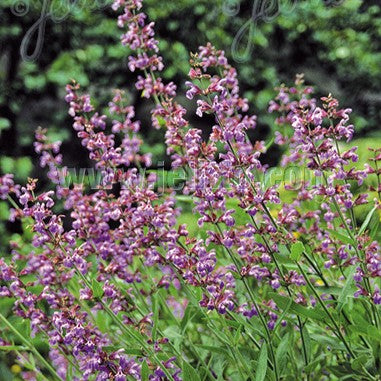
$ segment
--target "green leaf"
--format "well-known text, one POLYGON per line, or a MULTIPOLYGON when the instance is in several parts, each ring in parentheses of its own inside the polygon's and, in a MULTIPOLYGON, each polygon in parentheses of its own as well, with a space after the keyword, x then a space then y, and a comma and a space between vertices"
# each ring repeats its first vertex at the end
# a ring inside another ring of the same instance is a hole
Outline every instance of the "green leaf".
MULTIPOLYGON (((123 349, 123 353, 130 355, 137 356, 143 356, 143 352, 142 349, 138 348, 136 348, 130 347, 132 348, 125 348, 123 349)), ((120 346, 114 345, 111 345, 107 346, 103 346, 102 349, 106 351, 113 352, 120 350, 120 346)))
POLYGON ((153 319, 152 338, 155 343, 156 340, 158 324, 159 311, 159 307, 156 295, 153 294, 151 298, 152 302, 153 319))
POLYGON ((284 319, 285 316, 289 310, 292 305, 292 299, 290 298, 288 303, 286 307, 285 308, 282 313, 277 320, 277 322, 275 326, 274 327, 274 332, 275 332, 277 328, 281 323, 284 319))
POLYGON ((229 346, 231 343, 228 336, 223 332, 218 330, 213 330, 213 326, 208 324, 208 325, 213 331, 213 332, 221 342, 229 346))
POLYGON ((279 246, 278 244, 278 249, 280 254, 288 257, 289 251, 286 245, 284 245, 280 244, 279 246))
POLYGON ((24 346, 14 345, 10 345, 8 346, 0 346, 0 351, 13 351, 17 350, 20 351, 24 351, 28 349, 28 348, 24 346))
POLYGON ((0 201, 0 220, 7 220, 9 217, 9 209, 8 204, 4 201, 0 201))
POLYGON ((273 144, 275 140, 275 136, 272 136, 268 143, 267 143, 265 147, 266 147, 266 151, 268 151, 271 147, 273 144))
POLYGON ((333 349, 340 351, 345 350, 345 347, 343 343, 338 339, 336 337, 325 335, 311 333, 310 335, 311 339, 317 343, 321 346, 329 346, 333 349))
POLYGON ((184 314, 184 315, 181 321, 180 328, 181 326, 181 331, 184 331, 187 326, 188 322, 190 322, 195 314, 195 313, 192 312, 195 310, 194 306, 193 306, 189 303, 186 308, 184 314))
POLYGON ((373 240, 375 239, 378 232, 379 232, 379 228, 381 216, 380 218, 376 218, 372 224, 371 228, 370 229, 370 236, 371 240, 373 240))
POLYGON ((185 361, 183 361, 183 381, 200 381, 200 378, 196 370, 190 365, 185 361))
POLYGON ((353 267, 348 275, 344 286, 338 298, 337 306, 337 310, 340 311, 343 307, 343 306, 346 301, 349 294, 352 293, 351 287, 353 283, 353 278, 354 274, 356 271, 356 267, 353 267))
POLYGON ((298 241, 291 246, 291 251, 290 255, 291 259, 295 261, 299 261, 304 250, 305 250, 304 246, 302 242, 298 241))
POLYGON ((348 325, 348 329, 353 335, 357 336, 361 335, 366 336, 373 342, 381 342, 381 333, 375 326, 371 325, 367 322, 360 319, 359 320, 357 317, 352 320, 356 321, 356 324, 350 325, 348 325))
POLYGON ((307 360, 309 363, 311 356, 311 339, 309 334, 308 329, 303 329, 303 335, 305 347, 307 360))
POLYGON ((379 342, 381 342, 381 333, 379 329, 372 325, 368 325, 367 328, 367 335, 371 338, 377 340, 379 342))
POLYGON ((97 298, 101 298, 103 295, 103 289, 100 282, 99 282, 95 279, 93 279, 92 282, 92 292, 94 297, 97 298))
POLYGON ((14 378, 14 374, 11 373, 8 367, 5 363, 6 362, 1 361, 0 364, 0 373, 2 377, 3 380, 13 380, 14 378))
POLYGON ((102 333, 106 333, 109 332, 110 326, 111 322, 112 324, 112 320, 111 318, 105 311, 99 310, 98 310, 94 317, 96 322, 97 328, 99 328, 102 333))
POLYGON ((282 372, 286 365, 287 361, 287 356, 289 349, 289 341, 290 335, 286 334, 282 339, 276 351, 276 361, 280 374, 282 374, 282 372))
POLYGON ((324 355, 320 355, 319 357, 311 362, 310 362, 304 367, 304 371, 308 374, 312 372, 316 367, 317 365, 322 363, 322 359, 324 358, 324 355))
POLYGON ((209 352, 213 352, 215 353, 224 355, 229 357, 230 355, 228 351, 222 347, 220 345, 219 347, 215 346, 205 345, 199 344, 195 344, 195 346, 208 351, 209 352))
POLYGON ((268 355, 267 348, 267 344, 264 342, 261 348, 257 365, 256 372, 255 381, 262 381, 265 379, 267 368, 268 355))
POLYGON ((124 330, 128 331, 128 335, 133 338, 136 342, 140 344, 144 338, 143 334, 139 332, 135 329, 128 325, 125 325, 124 328, 124 330))
POLYGON ((149 379, 149 368, 147 363, 145 359, 144 361, 141 368, 141 380, 144 381, 148 381, 149 379))
POLYGON ((255 321, 256 317, 251 318, 255 320, 253 320, 249 323, 247 319, 242 317, 241 315, 236 315, 235 317, 236 321, 228 320, 226 320, 226 324, 236 329, 241 325, 246 328, 250 333, 250 331, 254 332, 260 336, 264 339, 266 339, 266 334, 264 330, 260 325, 253 324, 253 321, 255 321))
MULTIPOLYGON (((335 376, 340 377, 340 380, 346 380, 351 373, 352 373, 350 368, 349 370, 348 367, 346 363, 341 365, 329 366, 327 367, 328 371, 332 373, 335 376)), ((348 379, 350 379, 354 379, 352 377, 348 379)))
POLYGON ((241 324, 236 331, 234 335, 233 342, 236 346, 238 344, 239 340, 241 337, 241 332, 243 327, 241 324))
POLYGON ((1 156, 0 159, 0 167, 3 173, 14 173, 15 165, 16 160, 10 157, 5 156, 1 156))
POLYGON ((368 214, 365 219, 358 233, 358 235, 360 235, 364 233, 369 224, 374 213, 377 209, 377 207, 374 207, 368 214))
POLYGON ((358 371, 362 369, 368 361, 371 357, 372 358, 370 354, 363 354, 352 361, 351 365, 352 369, 358 371))
POLYGON ((35 368, 35 359, 33 354, 31 353, 29 353, 29 362, 32 366, 34 370, 35 368))
MULTIPOLYGON (((322 310, 317 307, 311 308, 307 308, 296 303, 293 300, 290 307, 288 307, 290 312, 305 318, 309 318, 320 322, 325 320, 327 316, 322 310)), ((290 299, 288 297, 282 296, 276 293, 269 293, 269 297, 275 301, 275 302, 282 310, 287 308, 290 299)))
POLYGON ((128 355, 135 356, 143 356, 144 353, 143 353, 142 349, 136 348, 124 348, 124 353, 128 355))
POLYGON ((340 232, 336 230, 331 229, 327 229, 328 232, 334 237, 340 240, 341 242, 355 246, 355 245, 352 239, 345 234, 345 232, 340 232))

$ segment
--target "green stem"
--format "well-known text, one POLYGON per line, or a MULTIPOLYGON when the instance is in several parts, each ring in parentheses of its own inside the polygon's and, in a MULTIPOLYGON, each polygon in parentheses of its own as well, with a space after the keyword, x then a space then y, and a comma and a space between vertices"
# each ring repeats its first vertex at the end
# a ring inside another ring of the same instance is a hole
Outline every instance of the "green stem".
POLYGON ((376 157, 377 157, 376 152, 375 154, 375 166, 377 181, 378 186, 377 191, 378 197, 381 202, 381 173, 380 175, 379 170, 376 157))

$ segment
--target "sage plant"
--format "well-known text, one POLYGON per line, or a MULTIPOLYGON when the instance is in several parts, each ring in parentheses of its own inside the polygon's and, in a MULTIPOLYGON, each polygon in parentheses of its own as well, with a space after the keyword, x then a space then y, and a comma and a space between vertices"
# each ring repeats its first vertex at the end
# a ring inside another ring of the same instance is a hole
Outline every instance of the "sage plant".
POLYGON ((380 356, 380 292, 381 262, 379 225, 381 206, 381 150, 373 149, 371 161, 363 168, 355 165, 358 159, 355 146, 347 148, 356 130, 350 121, 350 109, 342 108, 332 95, 318 99, 313 98, 313 89, 304 84, 303 76, 298 75, 292 87, 281 86, 268 111, 274 117, 274 142, 283 151, 282 166, 296 165, 311 172, 316 181, 303 180, 298 191, 289 184, 275 184, 263 181, 270 169, 261 158, 271 144, 250 139, 248 133, 257 126, 256 116, 249 113, 248 100, 241 97, 237 73, 222 51, 208 43, 191 55, 186 96, 197 103, 197 116, 211 115, 214 121, 209 137, 186 119, 187 109, 176 101, 176 84, 163 81, 159 74, 165 69, 153 25, 142 11, 142 0, 116 0, 112 8, 119 13, 118 26, 124 30, 120 42, 129 48, 128 69, 137 73, 135 86, 142 96, 152 100, 152 127, 164 130, 166 150, 174 170, 181 168, 188 174, 180 192, 168 187, 159 191, 156 173, 148 170, 152 165, 150 155, 141 153, 140 123, 123 90, 116 90, 105 116, 95 110, 90 95, 83 93, 78 82, 68 83, 66 99, 75 131, 102 179, 95 189, 83 183, 66 184, 63 180, 69 174, 59 142, 50 141, 47 129, 37 129, 34 146, 50 181, 49 189, 42 189, 37 179, 29 179, 26 185, 16 184, 12 173, 0 177, 0 199, 10 201, 10 222, 21 220, 24 231, 23 240, 9 242, 9 253, 3 253, 0 260, 1 328, 1 349, 13 355, 25 380, 185 380, 337 380, 341 379, 378 380, 381 369, 380 356), (180 221, 183 209, 191 207, 199 228, 196 234, 180 221))

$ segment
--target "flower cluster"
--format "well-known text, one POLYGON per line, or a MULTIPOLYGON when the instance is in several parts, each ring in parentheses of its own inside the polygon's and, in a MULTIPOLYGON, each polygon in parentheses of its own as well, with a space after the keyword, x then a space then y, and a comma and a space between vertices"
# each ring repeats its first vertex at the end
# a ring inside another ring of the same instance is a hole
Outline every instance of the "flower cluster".
POLYGON ((19 194, 19 185, 15 184, 14 182, 14 178, 13 174, 4 174, 6 175, 0 177, 0 198, 3 200, 7 199, 9 195, 14 193, 17 197, 19 194))

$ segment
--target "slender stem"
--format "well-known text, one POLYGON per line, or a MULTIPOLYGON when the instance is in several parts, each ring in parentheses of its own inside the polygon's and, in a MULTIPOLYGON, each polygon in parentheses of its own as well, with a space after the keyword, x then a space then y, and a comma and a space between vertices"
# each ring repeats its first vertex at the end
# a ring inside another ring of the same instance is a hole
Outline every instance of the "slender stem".
POLYGON ((13 199, 10 195, 7 195, 7 198, 12 205, 15 209, 21 209, 13 199))
POLYGON ((378 186, 377 191, 378 197, 381 202, 381 172, 380 174, 377 161, 376 157, 377 157, 376 151, 375 153, 375 166, 377 181, 378 186))

